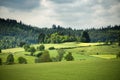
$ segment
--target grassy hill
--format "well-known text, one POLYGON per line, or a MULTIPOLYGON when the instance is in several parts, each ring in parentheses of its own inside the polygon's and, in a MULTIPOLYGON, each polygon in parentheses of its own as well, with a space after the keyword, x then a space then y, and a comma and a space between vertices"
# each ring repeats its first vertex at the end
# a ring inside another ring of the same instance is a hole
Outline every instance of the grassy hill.
MULTIPOLYGON (((66 42, 68 43, 56 44, 43 44, 45 45, 45 49, 49 51, 50 55, 50 57, 53 57, 57 55, 57 50, 49 50, 49 47, 61 48, 65 50, 67 52, 65 53, 71 52, 75 60, 73 61, 65 61, 64 59, 60 62, 39 63, 37 63, 35 65, 34 61, 36 57, 34 56, 27 56, 24 54, 30 54, 30 52, 25 52, 23 48, 16 48, 6 49, 2 50, 2 53, 0 53, 0 58, 2 58, 3 62, 5 62, 8 54, 8 52, 12 52, 14 55, 15 60, 15 64, 13 65, 1 65, 0 68, 0 80, 120 80, 120 75, 119 77, 120 71, 119 67, 120 65, 120 59, 116 59, 116 55, 119 51, 120 53, 120 46, 119 48, 116 44, 110 45, 103 45, 103 43, 82 43, 70 42, 66 42), (26 58, 28 62, 28 64, 18 64, 17 58, 20 56, 22 56, 26 58)), ((35 47, 35 48, 41 44, 30 45, 35 47)), ((40 51, 37 51, 33 54, 36 54, 40 51)))
MULTIPOLYGON (((112 45, 101 45, 104 43, 82 43, 70 42, 66 42, 68 43, 54 44, 43 44, 45 45, 45 49, 49 51, 51 57, 55 57, 58 53, 57 54, 57 50, 51 50, 47 49, 50 47, 61 48, 63 48, 66 52, 65 56, 68 52, 72 52, 73 58, 74 56, 75 61, 84 60, 89 60, 93 59, 91 60, 102 59, 107 59, 116 58, 116 55, 119 51, 120 53, 120 49, 116 44, 112 45)), ((23 48, 13 48, 9 49, 5 49, 1 51, 4 52, 0 54, 0 59, 1 57, 4 63, 6 60, 6 58, 8 54, 8 52, 10 52, 14 53, 15 63, 18 63, 17 58, 20 56, 22 56, 26 58, 29 64, 30 63, 34 63, 34 59, 37 57, 33 56, 27 56, 24 54, 30 54, 30 52, 25 52, 23 48)), ((41 44, 34 44, 36 45, 30 45, 35 47, 35 48, 41 44)), ((33 54, 36 54, 40 52, 41 51, 37 51, 33 54)), ((64 59, 63 60, 64 62, 64 59)))

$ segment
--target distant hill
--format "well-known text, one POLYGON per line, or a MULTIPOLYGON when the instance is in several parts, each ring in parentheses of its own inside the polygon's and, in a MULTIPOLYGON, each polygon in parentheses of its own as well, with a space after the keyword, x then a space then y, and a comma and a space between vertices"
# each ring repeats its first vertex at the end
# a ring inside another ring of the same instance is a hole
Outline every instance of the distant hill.
POLYGON ((16 20, 6 19, 8 20, 2 19, 0 19, 0 47, 3 48, 10 48, 18 46, 20 43, 21 42, 26 42, 30 44, 31 43, 37 43, 38 35, 40 30, 38 28, 32 27, 29 25, 24 24, 21 22, 17 22, 16 20))
MULTIPOLYGON (((0 48, 4 49, 6 48, 10 48, 18 46, 20 46, 21 43, 34 44, 38 43, 39 41, 38 37, 43 38, 39 35, 42 33, 45 34, 45 38, 44 43, 49 43, 48 39, 49 40, 52 39, 51 36, 53 34, 58 33, 59 35, 64 37, 65 35, 65 38, 69 37, 73 37, 72 38, 71 40, 66 40, 62 42, 72 41, 70 42, 74 41, 78 41, 78 38, 82 37, 81 36, 81 34, 84 30, 79 30, 70 28, 66 28, 62 27, 59 25, 58 26, 54 25, 50 28, 40 28, 34 27, 30 25, 25 24, 20 21, 20 22, 15 21, 17 20, 7 19, 0 18, 0 48)), ((120 25, 116 25, 114 26, 108 26, 103 28, 97 29, 93 29, 95 28, 85 30, 86 31, 88 32, 91 40, 91 42, 95 42, 100 41, 104 42, 107 41, 117 41, 119 33, 120 33, 120 25)))

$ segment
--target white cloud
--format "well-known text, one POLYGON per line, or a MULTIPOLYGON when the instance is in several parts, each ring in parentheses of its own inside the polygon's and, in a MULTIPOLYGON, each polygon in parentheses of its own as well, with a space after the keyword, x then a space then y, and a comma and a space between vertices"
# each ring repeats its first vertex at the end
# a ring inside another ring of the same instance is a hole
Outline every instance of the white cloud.
POLYGON ((115 24, 119 24, 120 20, 120 3, 117 1, 112 2, 113 1, 111 0, 110 0, 111 2, 106 3, 104 3, 104 0, 97 0, 99 1, 93 0, 73 0, 75 1, 69 0, 71 1, 67 0, 65 3, 64 0, 57 0, 59 1, 53 0, 40 0, 39 2, 39 6, 32 9, 28 11, 25 11, 17 10, 13 8, 9 8, 5 6, 0 6, 0 17, 4 18, 8 18, 17 19, 19 22, 21 19, 24 23, 33 25, 41 27, 51 27, 52 24, 56 24, 61 25, 67 27, 65 26, 76 28, 85 28, 94 27, 98 27, 106 25, 115 24), (60 1, 60 5, 59 3, 60 1), (113 3, 115 4, 112 4, 113 3))

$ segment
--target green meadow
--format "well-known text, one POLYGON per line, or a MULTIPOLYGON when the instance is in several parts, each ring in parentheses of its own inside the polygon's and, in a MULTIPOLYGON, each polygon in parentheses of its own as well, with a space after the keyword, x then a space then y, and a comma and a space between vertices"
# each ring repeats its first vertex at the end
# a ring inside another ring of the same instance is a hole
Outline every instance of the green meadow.
MULTIPOLYGON (((6 49, 2 50, 2 53, 0 53, 0 58, 2 58, 3 62, 5 62, 8 54, 11 52, 14 54, 15 62, 15 64, 11 65, 1 65, 0 68, 0 80, 120 80, 120 75, 119 77, 120 72, 120 68, 119 70, 120 64, 120 59, 116 59, 116 54, 120 52, 120 46, 119 48, 116 44, 110 45, 103 45, 103 43, 84 43, 70 42, 66 42, 68 43, 54 44, 44 44, 45 48, 45 49, 49 51, 50 57, 54 57, 57 56, 57 49, 62 48, 63 49, 64 49, 66 53, 64 56, 69 52, 71 52, 74 58, 74 61, 67 61, 63 58, 61 62, 54 62, 40 63, 36 63, 35 65, 34 61, 36 57, 34 56, 27 56, 24 54, 30 54, 30 52, 26 52, 25 53, 24 48, 16 48, 6 49), (21 56, 27 59, 28 64, 18 64, 18 62, 17 58, 19 57, 21 56), (49 50, 49 47, 55 47, 56 49, 54 50, 49 50)), ((35 45, 30 45, 36 48, 41 44, 33 44, 35 45)), ((36 54, 40 52, 41 51, 37 51, 33 54, 36 54)))
POLYGON ((120 68, 119 70, 120 64, 120 60, 96 60, 94 61, 88 60, 84 61, 75 61, 57 62, 47 63, 31 64, 25 64, 19 65, 21 64, 11 65, 4 65, 0 66, 0 80, 120 80, 120 75, 119 77, 120 72, 120 68))

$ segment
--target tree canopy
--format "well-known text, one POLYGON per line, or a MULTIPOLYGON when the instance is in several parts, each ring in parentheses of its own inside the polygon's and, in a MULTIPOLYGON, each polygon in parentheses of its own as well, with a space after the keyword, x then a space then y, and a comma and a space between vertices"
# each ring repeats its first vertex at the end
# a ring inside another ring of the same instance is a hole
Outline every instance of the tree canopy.
POLYGON ((28 44, 45 43, 55 43, 72 42, 78 42, 82 41, 83 42, 103 42, 108 41, 117 42, 120 30, 120 25, 108 26, 105 27, 105 26, 98 29, 93 28, 84 30, 80 29, 73 29, 69 27, 67 28, 65 28, 60 25, 55 25, 55 24, 50 28, 39 28, 29 25, 22 23, 22 21, 18 22, 15 20, 10 19, 6 19, 0 18, 0 48, 2 49, 11 48, 19 46, 25 46, 23 45, 28 44))

